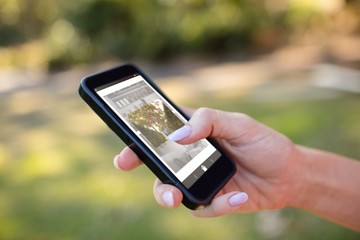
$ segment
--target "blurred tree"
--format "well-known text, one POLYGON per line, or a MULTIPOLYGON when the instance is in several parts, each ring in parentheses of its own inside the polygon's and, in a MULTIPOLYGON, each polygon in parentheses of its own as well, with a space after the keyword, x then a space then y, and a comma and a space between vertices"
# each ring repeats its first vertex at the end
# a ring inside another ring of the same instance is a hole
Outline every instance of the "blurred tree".
MULTIPOLYGON (((17 50, 19 45, 23 44, 41 46, 44 53, 40 56, 43 60, 39 62, 52 69, 65 67, 75 63, 86 62, 114 57, 119 58, 130 58, 134 57, 154 59, 161 59, 180 54, 222 53, 240 51, 247 49, 269 49, 287 40, 291 34, 306 30, 312 23, 315 16, 322 20, 316 27, 320 29, 325 26, 332 15, 319 6, 329 4, 308 1, 288 0, 150 0, 146 1, 134 0, 80 0, 76 1, 44 0, 0 0, 0 52, 5 49, 11 49, 10 54, 4 54, 0 63, 4 62, 9 65, 14 64, 24 65, 23 58, 19 59, 13 57, 20 51, 22 55, 29 55, 24 59, 31 59, 31 53, 22 50, 17 50)), ((358 1, 339 0, 337 5, 343 8, 359 8, 358 1)), ((353 15, 359 19, 358 14, 353 15)))

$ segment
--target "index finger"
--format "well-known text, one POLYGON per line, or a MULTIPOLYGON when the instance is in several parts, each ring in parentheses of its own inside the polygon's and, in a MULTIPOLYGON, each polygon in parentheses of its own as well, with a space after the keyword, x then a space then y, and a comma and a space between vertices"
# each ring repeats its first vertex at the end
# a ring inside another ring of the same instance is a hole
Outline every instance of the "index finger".
POLYGON ((129 147, 125 147, 120 153, 114 157, 114 166, 119 169, 121 169, 125 171, 129 171, 134 169, 139 166, 143 164, 143 163, 140 159, 129 147))

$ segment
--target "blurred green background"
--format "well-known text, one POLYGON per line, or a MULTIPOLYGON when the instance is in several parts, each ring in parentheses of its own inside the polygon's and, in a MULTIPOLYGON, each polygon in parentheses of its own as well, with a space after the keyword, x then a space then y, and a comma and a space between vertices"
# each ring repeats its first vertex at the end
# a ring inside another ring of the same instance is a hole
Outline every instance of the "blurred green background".
POLYGON ((0 0, 0 235, 1 239, 244 239, 360 239, 359 234, 301 210, 288 209, 247 214, 236 214, 213 219, 195 219, 183 206, 175 210, 163 209, 156 204, 152 194, 154 176, 144 167, 127 174, 113 169, 112 160, 124 145, 76 95, 80 77, 116 64, 129 61, 136 63, 152 77, 176 103, 193 107, 207 106, 230 111, 241 111, 287 135, 296 143, 328 150, 360 160, 360 2, 356 0, 328 0, 324 1, 294 0, 266 0, 262 1, 228 0, 151 0, 147 1, 103 0, 54 1, 38 0, 0 0))

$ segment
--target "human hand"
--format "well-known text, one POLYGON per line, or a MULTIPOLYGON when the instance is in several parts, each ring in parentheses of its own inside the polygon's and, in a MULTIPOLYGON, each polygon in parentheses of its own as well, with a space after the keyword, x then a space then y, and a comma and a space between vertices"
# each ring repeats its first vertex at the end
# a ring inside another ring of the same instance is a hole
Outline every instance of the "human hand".
MULTIPOLYGON (((201 210, 193 211, 194 215, 200 217, 213 217, 235 212, 250 212, 265 209, 277 209, 287 206, 290 200, 295 197, 296 188, 298 184, 299 169, 298 152, 296 147, 288 138, 245 115, 240 113, 232 113, 204 108, 195 111, 189 122, 183 127, 174 132, 170 138, 181 144, 189 144, 207 137, 214 138, 225 151, 234 161, 237 166, 237 172, 225 187, 219 192, 210 205, 201 210)), ((182 194, 179 189, 171 185, 163 184, 157 179, 154 186, 154 195, 156 200, 160 205, 173 208, 178 207, 182 200, 182 194)), ((115 166, 129 172, 143 163, 130 148, 126 147, 121 153, 114 158, 115 166)))

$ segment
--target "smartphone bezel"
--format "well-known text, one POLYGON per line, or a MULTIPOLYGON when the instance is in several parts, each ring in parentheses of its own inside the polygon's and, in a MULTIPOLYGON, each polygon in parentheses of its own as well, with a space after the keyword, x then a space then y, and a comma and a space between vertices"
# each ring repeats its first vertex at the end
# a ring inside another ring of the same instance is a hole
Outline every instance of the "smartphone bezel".
POLYGON ((220 148, 217 143, 210 139, 209 141, 222 155, 190 188, 186 188, 166 166, 155 155, 132 131, 101 98, 96 92, 95 89, 114 82, 120 80, 124 81, 136 75, 140 75, 170 104, 182 115, 188 120, 188 116, 169 99, 156 84, 139 69, 135 66, 131 64, 124 64, 84 77, 81 82, 79 89, 79 94, 88 104, 104 121, 131 149, 135 151, 143 161, 158 178, 163 182, 174 185, 182 191, 184 196, 183 204, 191 209, 197 209, 209 204, 212 199, 223 187, 233 175, 237 169, 233 163, 220 148))

